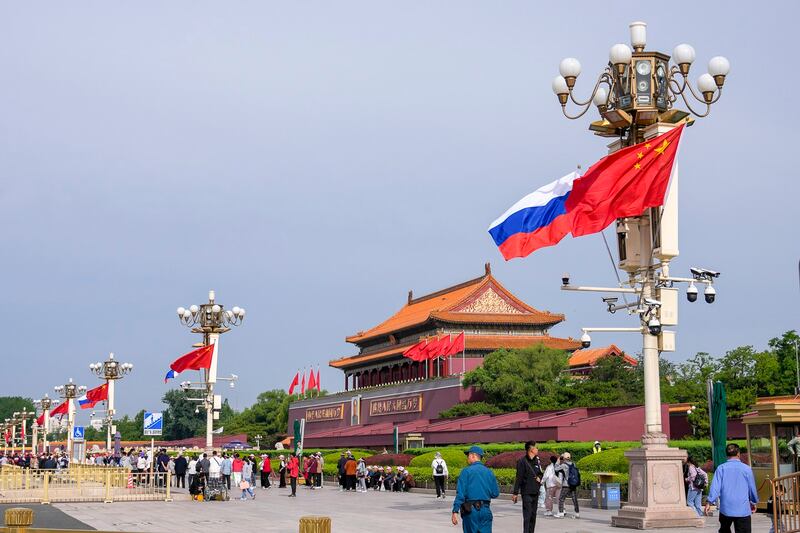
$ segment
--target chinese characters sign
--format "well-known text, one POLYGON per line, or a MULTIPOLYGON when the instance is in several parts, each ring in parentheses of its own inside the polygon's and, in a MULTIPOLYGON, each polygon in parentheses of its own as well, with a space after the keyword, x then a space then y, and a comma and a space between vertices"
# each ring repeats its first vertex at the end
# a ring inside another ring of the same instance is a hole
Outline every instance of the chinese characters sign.
POLYGON ((421 412, 422 408, 422 395, 415 395, 406 397, 386 399, 374 400, 370 401, 370 405, 369 410, 370 416, 379 416, 383 415, 407 413, 417 412, 421 412))
POLYGON ((344 403, 340 404, 316 408, 307 409, 305 418, 307 423, 320 421, 337 420, 342 420, 344 413, 344 403))

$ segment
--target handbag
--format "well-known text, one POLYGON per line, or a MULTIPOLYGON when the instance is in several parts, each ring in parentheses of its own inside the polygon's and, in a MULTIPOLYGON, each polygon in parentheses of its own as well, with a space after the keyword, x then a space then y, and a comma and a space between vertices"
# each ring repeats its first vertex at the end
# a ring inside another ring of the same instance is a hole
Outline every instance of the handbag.
POLYGON ((250 488, 250 484, 248 481, 244 480, 242 480, 239 485, 239 488, 242 490, 246 490, 250 488))

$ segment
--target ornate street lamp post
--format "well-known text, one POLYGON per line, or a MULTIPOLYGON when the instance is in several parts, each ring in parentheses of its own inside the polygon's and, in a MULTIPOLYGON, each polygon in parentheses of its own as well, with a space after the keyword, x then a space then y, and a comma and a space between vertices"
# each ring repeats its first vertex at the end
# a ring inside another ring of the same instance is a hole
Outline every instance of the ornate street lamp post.
POLYGON ((43 417, 43 424, 41 428, 39 428, 35 421, 35 431, 41 430, 43 438, 43 451, 49 451, 48 440, 48 434, 50 427, 50 410, 52 406, 52 401, 46 393, 42 399, 34 401, 35 408, 36 407, 42 411, 43 417))
POLYGON ((183 325, 190 327, 192 332, 203 335, 203 346, 214 345, 213 353, 210 368, 204 372, 204 382, 194 384, 187 382, 180 383, 183 390, 199 390, 203 392, 203 396, 200 400, 205 408, 207 424, 206 433, 206 450, 210 453, 213 447, 213 420, 219 416, 218 411, 221 407, 221 396, 214 396, 214 386, 217 381, 230 381, 232 385, 237 378, 234 374, 228 378, 221 378, 217 376, 219 335, 230 331, 231 327, 241 325, 245 316, 245 310, 237 306, 227 310, 215 301, 215 292, 210 289, 207 303, 199 305, 191 305, 188 309, 180 306, 177 310, 178 318, 183 325))
MULTIPOLYGON (((562 280, 564 290, 620 293, 625 301, 619 305, 616 298, 603 298, 610 313, 625 309, 630 314, 637 314, 641 326, 634 328, 583 328, 582 345, 587 348, 591 344, 590 331, 636 332, 642 334, 645 399, 645 429, 641 447, 625 453, 630 462, 629 481, 629 504, 612 519, 612 525, 635 528, 701 526, 703 521, 686 505, 681 464, 687 452, 667 447, 667 437, 662 431, 659 371, 660 351, 674 351, 675 331, 664 331, 661 326, 677 326, 678 307, 676 283, 689 283, 686 294, 690 302, 696 301, 698 292, 695 283, 707 285, 704 294, 706 302, 713 303, 716 293, 712 283, 720 273, 700 268, 692 268, 692 278, 670 277, 669 264, 678 254, 678 170, 675 162, 665 206, 646 210, 641 216, 617 220, 619 268, 628 274, 628 280, 619 279, 619 287, 581 287, 571 285, 567 273, 562 280), (625 295, 630 295, 635 301, 628 302, 625 295)), ((695 49, 686 43, 676 46, 671 57, 661 52, 646 50, 646 24, 642 22, 630 23, 631 45, 617 44, 611 47, 608 64, 598 77, 587 101, 574 97, 573 89, 581 72, 580 63, 574 57, 562 60, 552 86, 566 117, 577 120, 595 106, 602 119, 591 123, 589 129, 597 135, 616 139, 609 147, 611 152, 649 140, 682 124, 692 125, 695 117, 705 117, 720 97, 730 66, 726 58, 720 56, 710 59, 707 72, 698 77, 696 91, 688 77, 695 58, 695 49), (570 114, 566 108, 570 101, 579 107, 578 113, 570 114), (673 108, 680 99, 689 111, 673 108)))
MULTIPOLYGON (((19 424, 20 428, 19 436, 19 440, 21 444, 21 454, 24 455, 28 435, 27 430, 27 419, 35 416, 35 412, 28 411, 24 408, 22 412, 14 412, 13 417, 14 425, 19 424)), ((35 451, 35 436, 34 438, 33 451, 35 451)), ((12 440, 13 438, 13 432, 12 434, 12 440)))
POLYGON ((87 387, 76 385, 70 377, 67 384, 55 386, 54 391, 63 399, 68 402, 67 421, 67 455, 71 463, 73 459, 73 432, 75 413, 74 399, 85 393, 87 387))
POLYGON ((106 419, 107 433, 106 448, 107 452, 111 452, 111 444, 113 435, 116 429, 113 423, 115 412, 115 381, 120 379, 132 371, 133 365, 129 363, 120 363, 114 359, 114 354, 110 352, 108 360, 102 362, 90 363, 89 370, 97 375, 107 383, 106 419))
POLYGON ((260 447, 260 443, 263 438, 264 437, 260 434, 256 434, 258 435, 254 436, 254 440, 256 441, 256 447, 259 451, 261 449, 260 447))

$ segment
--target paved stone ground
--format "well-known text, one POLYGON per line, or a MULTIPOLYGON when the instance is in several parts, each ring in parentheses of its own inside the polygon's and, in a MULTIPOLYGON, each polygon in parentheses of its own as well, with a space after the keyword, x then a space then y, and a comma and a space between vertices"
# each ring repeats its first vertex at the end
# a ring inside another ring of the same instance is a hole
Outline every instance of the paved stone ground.
POLYGON ((65 513, 61 510, 49 505, 33 504, 0 504, 0 517, 4 514, 6 509, 23 507, 33 509, 34 513, 34 522, 33 527, 40 528, 54 528, 78 530, 92 530, 93 528, 65 513))
MULTIPOLYGON (((73 517, 97 529, 116 531, 161 532, 238 531, 297 532, 299 517, 307 515, 330 516, 333 520, 333 533, 379 533, 391 531, 424 532, 451 532, 462 531, 450 524, 451 498, 443 502, 428 494, 405 494, 378 492, 358 493, 342 493, 334 488, 312 491, 300 487, 297 498, 288 498, 284 489, 273 488, 266 491, 259 489, 255 501, 194 502, 185 494, 176 494, 173 502, 139 502, 104 504, 56 504, 58 508, 73 517)), ((610 526, 611 511, 583 509, 580 519, 558 519, 539 517, 536 533, 587 533, 624 531, 610 526)), ((521 530, 521 504, 513 504, 507 500, 499 500, 492 503, 495 532, 516 532, 521 530)), ((710 532, 718 530, 717 518, 708 518, 704 529, 669 530, 677 532, 710 532)), ((770 524, 763 514, 754 517, 754 533, 767 532, 770 524)))

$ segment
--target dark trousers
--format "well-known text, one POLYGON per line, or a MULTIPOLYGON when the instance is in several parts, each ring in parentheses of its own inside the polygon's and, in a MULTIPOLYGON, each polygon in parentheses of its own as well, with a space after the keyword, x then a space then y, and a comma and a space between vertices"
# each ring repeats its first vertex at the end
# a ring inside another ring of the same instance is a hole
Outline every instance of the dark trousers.
POLYGON ((354 475, 347 475, 346 478, 345 486, 345 490, 355 490, 356 488, 356 476, 354 475))
POLYGON ((195 477, 195 474, 188 474, 188 483, 191 488, 191 486, 195 477))
POLYGON ((231 475, 229 474, 222 474, 223 481, 225 484, 228 490, 232 489, 231 488, 231 475))
POLYGON ((280 473, 279 482, 279 488, 285 488, 286 486, 286 480, 285 471, 281 469, 280 473))
POLYGON ((270 477, 270 472, 266 472, 262 471, 261 474, 261 487, 264 488, 269 488, 270 486, 270 482, 269 475, 270 477))
POLYGON ((291 489, 291 493, 292 495, 296 495, 297 483, 297 478, 292 476, 290 479, 291 489))
POLYGON ((186 475, 184 474, 176 474, 176 488, 186 488, 186 475))
POLYGON ((536 524, 538 501, 538 494, 521 494, 522 501, 523 519, 523 533, 534 533, 536 524))
POLYGON ((563 486, 559 498, 559 512, 562 513, 564 512, 564 504, 567 497, 571 496, 574 506, 574 512, 579 514, 579 509, 577 493, 577 487, 563 486))
POLYGON ((445 492, 445 480, 446 480, 445 476, 434 476, 434 478, 436 489, 437 497, 444 496, 445 492))
POLYGON ((720 513, 719 520, 720 524, 719 533, 731 533, 731 524, 733 526, 735 533, 751 533, 751 516, 741 517, 729 517, 720 513))

